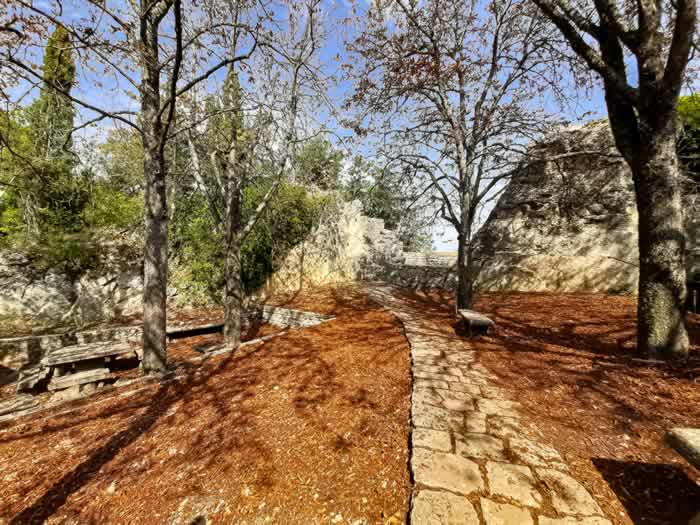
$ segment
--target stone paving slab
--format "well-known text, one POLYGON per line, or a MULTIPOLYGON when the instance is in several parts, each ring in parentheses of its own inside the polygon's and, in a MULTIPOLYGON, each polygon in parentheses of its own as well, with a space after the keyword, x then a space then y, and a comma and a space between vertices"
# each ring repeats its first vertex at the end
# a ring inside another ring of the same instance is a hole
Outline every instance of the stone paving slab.
POLYGON ((425 323, 422 312, 401 299, 391 286, 375 285, 369 289, 370 296, 391 311, 402 322, 411 349, 413 378, 412 401, 411 469, 414 478, 410 522, 416 525, 611 525, 588 490, 569 474, 568 466, 556 449, 543 441, 542 434, 531 425, 524 423, 518 412, 519 404, 508 398, 507 392, 496 386, 493 374, 477 361, 476 353, 469 349, 469 342, 439 333, 425 323))

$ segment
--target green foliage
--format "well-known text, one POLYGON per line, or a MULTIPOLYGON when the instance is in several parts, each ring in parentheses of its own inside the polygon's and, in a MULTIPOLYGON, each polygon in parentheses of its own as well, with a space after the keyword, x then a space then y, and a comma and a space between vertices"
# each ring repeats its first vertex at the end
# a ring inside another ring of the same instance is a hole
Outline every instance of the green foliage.
POLYGON ((387 229, 393 230, 397 228, 403 214, 404 200, 399 182, 386 174, 374 164, 358 156, 353 159, 344 191, 349 200, 358 199, 362 204, 363 214, 369 217, 383 219, 387 229))
POLYGON ((224 244, 223 237, 210 213, 204 196, 197 192, 179 195, 176 202, 176 213, 173 218, 171 232, 172 253, 174 254, 176 261, 172 275, 173 282, 180 292, 180 300, 188 304, 201 305, 220 302, 224 281, 224 244))
POLYGON ((382 219, 387 229, 398 231, 398 235, 405 249, 411 251, 418 251, 431 247, 431 241, 427 225, 422 223, 421 218, 416 212, 407 210, 410 203, 414 200, 411 193, 411 189, 405 186, 399 174, 384 171, 374 164, 358 156, 354 158, 348 174, 348 178, 343 190, 346 199, 361 201, 363 214, 369 217, 382 219))
MULTIPOLYGON (((183 302, 198 304, 220 303, 225 278, 224 269, 224 243, 221 233, 217 230, 205 200, 200 194, 193 192, 180 198, 177 203, 177 212, 172 225, 173 249, 178 259, 173 272, 173 282, 181 292, 183 302)), ((327 199, 308 193, 304 187, 290 184, 281 184, 265 212, 246 239, 242 247, 242 278, 245 291, 250 292, 262 286, 290 250, 304 239, 316 225, 327 199)), ((244 191, 243 207, 244 222, 251 215, 270 187, 270 180, 248 187, 244 191)))
POLYGON ((144 176, 144 153, 140 135, 137 131, 130 128, 116 128, 109 131, 104 143, 97 146, 100 154, 100 165, 111 185, 128 193, 133 193, 137 191, 143 186, 144 176))
POLYGON ((92 188, 89 205, 83 210, 82 215, 85 224, 92 228, 105 228, 132 229, 141 227, 143 220, 143 210, 144 206, 143 197, 141 193, 130 194, 126 193, 117 185, 110 181, 97 181, 92 188))
POLYGON ((331 189, 337 187, 342 166, 343 155, 341 151, 335 149, 329 141, 322 139, 315 139, 308 142, 296 156, 295 160, 295 164, 298 181, 301 183, 313 185, 321 189, 331 189))
POLYGON ((31 252, 34 256, 34 269, 40 271, 56 270, 65 274, 71 279, 75 279, 88 270, 96 267, 98 262, 97 246, 89 231, 85 231, 74 233, 67 233, 60 228, 50 227, 43 231, 39 242, 32 246, 31 252))
POLYGON ((700 94, 696 93, 688 96, 683 96, 679 98, 677 109, 683 125, 695 129, 700 129, 700 94))
MULTIPOLYGON (((259 288, 273 272, 277 270, 280 263, 293 247, 302 242, 316 225, 323 209, 329 200, 325 197, 311 194, 302 186, 283 183, 268 206, 263 217, 246 239, 242 248, 242 276, 245 289, 249 292, 259 288)), ((245 188, 244 197, 244 221, 258 205, 269 188, 270 182, 245 188)))
POLYGON ((700 183, 700 94, 695 94, 688 96, 680 97, 678 104, 678 112, 682 127, 682 135, 678 147, 679 155, 682 164, 685 170, 688 174, 696 183, 700 183))
POLYGON ((58 26, 48 39, 44 57, 42 72, 46 81, 37 100, 29 109, 30 131, 36 159, 52 162, 50 169, 70 171, 73 164, 72 156, 64 150, 70 145, 70 133, 73 127, 75 112, 72 101, 61 92, 70 92, 75 80, 75 64, 73 58, 71 36, 63 26, 58 26))
POLYGON ((11 115, 5 113, 1 119, 4 146, 0 159, 5 190, 0 198, 0 214, 2 221, 0 228, 0 244, 27 252, 31 257, 35 269, 59 268, 71 275, 93 265, 95 252, 90 247, 90 236, 84 229, 83 211, 90 200, 91 173, 87 171, 76 173, 76 158, 69 150, 71 145, 70 136, 75 114, 72 102, 60 90, 70 91, 75 81, 75 67, 70 36, 65 28, 59 25, 48 39, 42 71, 46 80, 37 99, 27 108, 11 115))

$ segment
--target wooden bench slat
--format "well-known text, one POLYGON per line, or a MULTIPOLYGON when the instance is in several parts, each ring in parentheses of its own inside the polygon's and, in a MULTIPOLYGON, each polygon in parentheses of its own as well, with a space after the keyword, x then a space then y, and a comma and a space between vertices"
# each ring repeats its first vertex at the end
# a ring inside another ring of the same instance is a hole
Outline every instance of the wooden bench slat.
POLYGON ((461 309, 457 311, 461 317, 470 324, 474 326, 482 326, 489 327, 495 324, 492 320, 480 313, 472 310, 465 309, 461 309))
POLYGON ((35 366, 36 367, 27 368, 21 371, 20 371, 16 386, 16 392, 26 392, 30 391, 39 383, 48 377, 50 369, 45 367, 35 366))
POLYGON ((47 388, 51 391, 59 389, 68 388, 72 386, 96 382, 112 377, 111 371, 107 368, 97 368, 95 369, 87 370, 53 378, 47 388))
POLYGON ((41 360, 41 364, 45 366, 53 366, 100 358, 134 352, 134 350, 129 343, 111 343, 76 345, 62 348, 51 352, 41 360))

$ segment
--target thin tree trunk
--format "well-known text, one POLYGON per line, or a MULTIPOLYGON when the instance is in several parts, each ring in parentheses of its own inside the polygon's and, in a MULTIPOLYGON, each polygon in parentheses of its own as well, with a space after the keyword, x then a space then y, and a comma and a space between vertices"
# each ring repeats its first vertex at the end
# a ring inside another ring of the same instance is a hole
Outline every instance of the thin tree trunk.
POLYGON ((639 245, 640 269, 638 299, 638 349, 645 355, 670 358, 688 356, 689 342, 685 323, 686 283, 686 237, 684 225, 680 186, 680 174, 676 150, 675 120, 670 118, 670 123, 663 131, 642 139, 637 164, 633 169, 637 205, 639 216, 639 245))
POLYGON ((473 301, 473 278, 474 280, 473 269, 472 252, 470 243, 467 239, 468 236, 460 233, 458 236, 458 246, 457 273, 458 281, 456 299, 456 305, 457 309, 467 309, 471 308, 473 301))
POLYGON ((241 195, 237 184, 230 184, 237 187, 232 189, 226 211, 226 228, 225 282, 224 295, 224 338, 227 344, 235 348, 239 346, 241 339, 241 317, 243 306, 243 291, 241 271, 241 246, 242 242, 241 229, 241 195))

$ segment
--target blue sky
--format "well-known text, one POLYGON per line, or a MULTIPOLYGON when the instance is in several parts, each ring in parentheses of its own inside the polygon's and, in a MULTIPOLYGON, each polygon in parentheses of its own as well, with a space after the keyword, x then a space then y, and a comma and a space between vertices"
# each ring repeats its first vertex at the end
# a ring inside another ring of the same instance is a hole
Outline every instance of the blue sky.
MULTIPOLYGON (((351 2, 342 0, 324 0, 323 6, 327 16, 326 35, 326 42, 320 53, 320 61, 329 80, 329 96, 337 110, 352 91, 352 84, 342 79, 341 66, 348 58, 345 48, 345 39, 353 37, 353 27, 343 25, 343 20, 351 15, 351 2)), ((91 71, 87 68, 79 68, 78 85, 75 94, 93 104, 110 109, 138 109, 138 101, 125 92, 126 82, 117 77, 101 75, 99 71, 91 71)), ((573 122, 600 118, 605 116, 605 106, 600 86, 595 86, 587 91, 576 91, 570 87, 567 91, 574 96, 570 107, 564 108, 562 117, 573 122)), ((452 228, 438 225, 433 233, 434 247, 439 250, 450 250, 456 248, 456 240, 452 228)), ((317 120, 325 123, 341 137, 351 138, 352 133, 334 120, 328 108, 319 106, 312 116, 317 120)), ((83 4, 80 0, 74 0, 65 8, 66 19, 74 19, 84 15, 83 4)), ((545 100, 546 110, 562 114, 561 110, 554 100, 545 100)), ((351 152, 360 152, 366 155, 372 153, 362 144, 358 144, 351 152)), ((97 129, 82 132, 84 137, 93 137, 99 134, 97 129)), ((368 4, 366 0, 362 0, 355 5, 361 10, 366 9, 368 4)), ((114 124, 103 122, 100 126, 103 130, 114 124)), ((222 70, 217 76, 220 82, 226 73, 222 70)), ((81 111, 84 119, 90 112, 81 111)), ((49 2, 42 2, 45 7, 49 7, 49 2)), ((138 78, 138 74, 134 73, 134 78, 138 78)), ((330 140, 337 141, 336 137, 330 140)))

